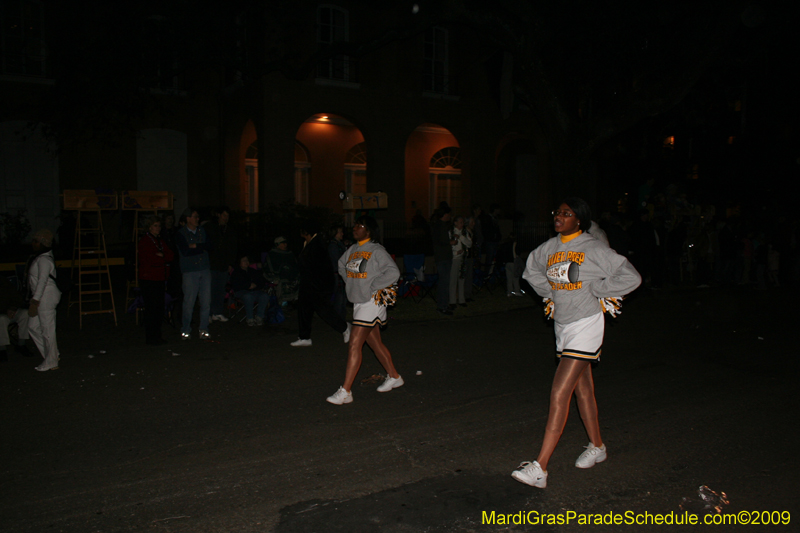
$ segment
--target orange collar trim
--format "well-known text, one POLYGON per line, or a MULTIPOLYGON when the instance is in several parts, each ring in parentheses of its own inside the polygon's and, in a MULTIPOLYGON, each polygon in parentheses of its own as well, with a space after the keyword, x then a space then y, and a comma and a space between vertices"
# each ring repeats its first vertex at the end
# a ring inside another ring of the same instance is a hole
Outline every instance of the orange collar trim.
POLYGON ((568 235, 569 236, 560 235, 561 242, 563 243, 567 243, 582 234, 582 230, 580 230, 575 233, 568 235))

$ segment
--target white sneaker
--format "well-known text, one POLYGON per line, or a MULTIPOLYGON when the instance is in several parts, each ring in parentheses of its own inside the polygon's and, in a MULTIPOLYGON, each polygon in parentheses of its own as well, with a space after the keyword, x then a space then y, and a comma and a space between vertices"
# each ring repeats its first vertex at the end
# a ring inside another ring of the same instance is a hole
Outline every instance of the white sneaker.
POLYGON ((208 331, 204 330, 199 330, 199 335, 200 339, 209 339, 210 337, 210 335, 208 331))
POLYGON ((256 327, 257 326, 262 326, 264 322, 262 317, 258 316, 257 315, 254 319, 256 327))
POLYGON ((295 347, 305 347, 312 346, 312 340, 310 339, 302 339, 298 338, 297 340, 289 344, 292 346, 295 347))
POLYGON ((342 387, 338 387, 340 388, 332 395, 327 398, 327 402, 332 404, 339 405, 350 403, 353 401, 352 393, 347 391, 342 387))
POLYGON ((586 449, 579 457, 576 461, 575 466, 579 468, 585 469, 593 467, 597 463, 601 463, 607 459, 606 446, 596 447, 590 442, 586 449))
POLYGON ((48 366, 44 363, 43 363, 36 367, 35 366, 35 370, 40 371, 44 371, 55 370, 59 368, 57 364, 53 366, 48 366))
POLYGON ((352 329, 352 325, 351 323, 347 323, 347 329, 343 332, 343 336, 344 342, 345 344, 349 343, 351 331, 352 329))
POLYGON ((537 488, 546 488, 548 474, 541 467, 537 461, 529 462, 526 461, 520 464, 518 468, 511 473, 512 477, 518 481, 537 488))
POLYGON ((214 321, 226 322, 230 319, 221 314, 211 315, 211 320, 214 321))
POLYGON ((393 378, 388 376, 384 381, 377 389, 378 392, 386 392, 404 385, 404 382, 401 376, 398 375, 398 378, 393 378))
POLYGON ((191 338, 191 334, 187 333, 181 333, 181 336, 182 340, 190 340, 191 338))
POLYGON ((255 319, 246 319, 246 322, 247 326, 255 326, 256 324, 256 323, 255 319))

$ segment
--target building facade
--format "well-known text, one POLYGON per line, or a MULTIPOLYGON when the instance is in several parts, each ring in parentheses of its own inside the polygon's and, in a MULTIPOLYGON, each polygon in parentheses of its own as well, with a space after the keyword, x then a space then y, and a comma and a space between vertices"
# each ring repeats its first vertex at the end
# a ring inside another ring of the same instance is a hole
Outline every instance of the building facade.
MULTIPOLYGON (((237 11, 182 14, 162 5, 159 12, 138 9, 115 14, 119 27, 98 29, 97 40, 108 39, 107 49, 95 53, 119 54, 110 74, 89 58, 77 59, 59 50, 92 50, 99 44, 75 44, 75 34, 64 29, 78 15, 48 1, 22 0, 2 3, 3 53, 0 93, 3 103, 0 119, 0 210, 27 210, 34 226, 55 226, 61 189, 168 190, 174 193, 177 213, 187 206, 223 205, 253 213, 273 203, 292 201, 345 213, 338 193, 385 192, 389 206, 378 215, 391 223, 407 221, 419 210, 426 218, 442 200, 464 215, 473 203, 498 203, 507 215, 516 211, 534 219, 550 204, 546 156, 532 115, 515 103, 509 75, 514 63, 506 56, 487 51, 484 37, 465 27, 445 24, 407 6, 383 7, 364 2, 323 3, 300 1, 279 9, 270 3, 255 3, 237 11), (83 110, 68 120, 67 109, 83 110), (69 129, 86 119, 83 131, 69 129), (81 67, 89 72, 84 79, 76 76, 81 67), (92 91, 97 89, 97 107, 92 106, 92 91)), ((99 13, 92 19, 97 27, 110 14, 99 13)))

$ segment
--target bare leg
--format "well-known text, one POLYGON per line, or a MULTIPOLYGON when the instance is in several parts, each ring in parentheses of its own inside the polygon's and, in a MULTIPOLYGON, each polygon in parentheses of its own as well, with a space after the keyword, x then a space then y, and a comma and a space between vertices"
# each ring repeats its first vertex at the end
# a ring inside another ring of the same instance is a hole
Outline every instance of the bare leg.
POLYGON ((590 362, 569 358, 561 358, 554 379, 551 391, 549 414, 542 446, 537 460, 545 472, 550 458, 560 438, 568 416, 571 397, 576 386, 581 376, 590 366, 590 362))
POLYGON ((375 328, 371 328, 355 325, 353 324, 348 349, 348 356, 345 379, 343 387, 346 391, 350 392, 354 381, 362 361, 362 348, 370 333, 375 328))
POLYGON ((373 327, 370 332, 366 340, 367 343, 374 352, 376 356, 390 377, 394 378, 398 378, 399 376, 394 366, 389 350, 382 342, 382 340, 379 327, 373 327))
POLYGON ((594 393, 594 387, 591 366, 589 366, 581 375, 575 388, 575 395, 580 415, 590 440, 597 448, 603 445, 599 426, 597 405, 594 393))

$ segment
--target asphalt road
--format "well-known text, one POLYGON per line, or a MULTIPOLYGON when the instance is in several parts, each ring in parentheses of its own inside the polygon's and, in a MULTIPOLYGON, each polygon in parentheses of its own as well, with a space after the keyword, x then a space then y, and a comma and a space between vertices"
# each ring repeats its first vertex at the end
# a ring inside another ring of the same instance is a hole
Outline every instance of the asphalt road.
POLYGON ((232 323, 213 325, 214 342, 173 340, 165 348, 144 347, 142 330, 128 323, 115 327, 96 317, 79 332, 75 317, 58 317, 62 367, 54 372, 35 373, 36 361, 16 356, 0 367, 2 410, 0 501, 0 532, 193 532, 652 531, 800 531, 797 478, 798 351, 795 344, 797 291, 731 289, 642 291, 624 304, 622 317, 608 322, 603 357, 595 372, 601 426, 609 452, 609 460, 587 471, 572 466, 588 441, 574 407, 549 469, 548 487, 542 491, 517 483, 509 475, 521 460, 534 460, 546 422, 549 388, 555 367, 552 326, 542 320, 539 306, 445 320, 395 321, 383 336, 407 385, 386 394, 376 393, 376 383, 358 383, 383 370, 367 348, 351 404, 337 407, 324 402, 343 380, 345 348, 340 336, 316 319, 312 348, 290 348, 297 333, 292 322, 260 329, 232 323), (608 524, 579 525, 579 518, 638 520, 665 514, 680 521, 682 500, 703 520, 698 490, 702 484, 728 496, 722 512, 781 521, 777 512, 790 512, 790 525, 748 526, 608 524), (544 513, 571 519, 569 524, 513 524, 521 516, 534 523, 544 513))

